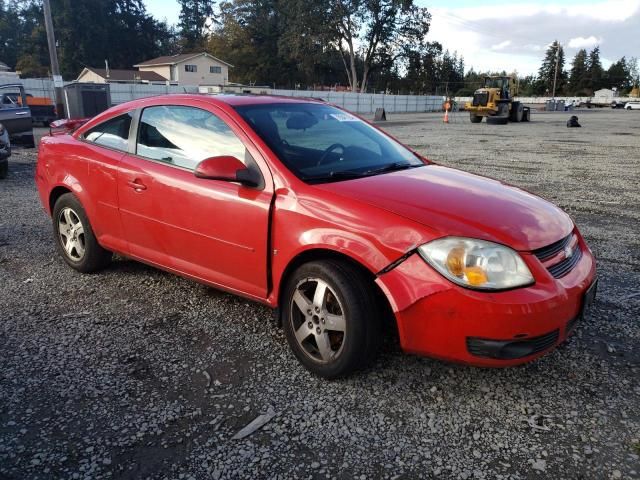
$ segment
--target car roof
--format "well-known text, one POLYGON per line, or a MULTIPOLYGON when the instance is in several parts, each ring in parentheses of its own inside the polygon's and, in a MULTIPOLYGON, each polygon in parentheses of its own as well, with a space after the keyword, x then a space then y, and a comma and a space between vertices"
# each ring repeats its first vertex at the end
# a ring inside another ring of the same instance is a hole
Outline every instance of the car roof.
POLYGON ((303 97, 293 97, 273 95, 234 94, 171 94, 153 97, 156 101, 162 98, 173 99, 173 100, 182 98, 186 100, 196 100, 213 104, 224 104, 234 106, 293 103, 324 103, 323 99, 318 99, 303 97))

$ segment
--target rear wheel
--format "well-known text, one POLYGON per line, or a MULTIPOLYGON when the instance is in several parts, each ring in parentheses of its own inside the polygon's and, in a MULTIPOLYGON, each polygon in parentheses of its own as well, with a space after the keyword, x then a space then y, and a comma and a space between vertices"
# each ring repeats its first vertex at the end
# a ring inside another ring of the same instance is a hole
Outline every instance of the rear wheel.
POLYGON ((479 115, 473 114, 475 113, 470 113, 470 119, 471 123, 481 123, 483 117, 479 115))
POLYGON ((85 212, 78 199, 71 192, 63 195, 56 201, 53 211, 52 220, 57 249, 65 261, 74 269, 83 273, 90 273, 104 268, 111 261, 112 253, 101 247, 97 241, 85 212))
POLYGON ((523 113, 524 109, 523 105, 519 102, 512 102, 510 114, 510 121, 515 122, 521 122, 523 119, 523 113))
POLYGON ((379 323, 379 311, 376 307, 374 288, 361 272, 346 262, 330 260, 307 263, 298 268, 288 281, 283 296, 283 325, 288 342, 297 359, 310 371, 324 378, 336 378, 344 376, 367 365, 375 355, 380 340, 379 323))

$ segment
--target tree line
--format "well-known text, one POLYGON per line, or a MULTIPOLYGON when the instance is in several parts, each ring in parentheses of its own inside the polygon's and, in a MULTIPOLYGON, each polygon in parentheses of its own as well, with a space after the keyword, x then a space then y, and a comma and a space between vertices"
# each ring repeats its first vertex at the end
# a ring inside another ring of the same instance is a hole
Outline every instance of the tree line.
MULTIPOLYGON (((514 72, 510 75, 518 80, 518 95, 523 96, 553 96, 555 80, 555 96, 571 96, 592 97, 595 91, 603 88, 616 89, 620 96, 625 96, 636 86, 640 83, 640 77, 637 59, 623 57, 611 64, 607 70, 603 67, 600 57, 600 47, 596 46, 590 51, 583 49, 578 50, 567 69, 563 46, 557 41, 553 41, 546 51, 537 75, 520 76, 514 72), (556 73, 556 57, 557 59, 557 76, 556 73)), ((480 85, 485 74, 478 74, 472 69, 465 74, 464 82, 456 94, 463 96, 472 95, 474 89, 480 85)), ((491 73, 495 75, 508 75, 506 71, 491 73)))
MULTIPOLYGON (((205 51, 232 64, 229 80, 240 83, 268 85, 284 88, 342 88, 357 92, 431 93, 439 90, 444 93, 464 79, 464 60, 437 42, 426 41, 432 17, 428 11, 411 0, 223 0, 219 2, 208 0, 179 0, 180 14, 176 26, 156 19, 147 11, 142 0, 50 0, 61 72, 65 79, 74 79, 85 66, 103 68, 106 59, 111 68, 131 69, 134 64, 161 55, 205 51)), ((26 77, 49 76, 49 60, 41 0, 0 0, 0 59, 26 77)))
POLYGON ((624 56, 611 64, 608 69, 604 69, 601 60, 599 46, 595 46, 592 50, 580 49, 574 56, 568 69, 565 66, 565 60, 564 49, 556 39, 547 49, 541 66, 536 77, 525 78, 524 87, 531 95, 538 95, 553 94, 554 78, 556 95, 592 96, 594 92, 602 88, 615 89, 622 95, 626 94, 638 83, 639 77, 637 58, 628 59, 624 56), (556 59, 557 61, 557 75, 556 72, 556 59))
MULTIPOLYGON (((147 12, 142 0, 50 0, 58 50, 58 55, 61 71, 65 79, 75 79, 85 66, 104 68, 104 61, 108 60, 111 68, 129 68, 140 61, 173 51, 175 32, 166 22, 157 20, 147 12)), ((0 0, 0 60, 21 72, 23 77, 42 77, 50 75, 49 60, 42 0, 0 0)))

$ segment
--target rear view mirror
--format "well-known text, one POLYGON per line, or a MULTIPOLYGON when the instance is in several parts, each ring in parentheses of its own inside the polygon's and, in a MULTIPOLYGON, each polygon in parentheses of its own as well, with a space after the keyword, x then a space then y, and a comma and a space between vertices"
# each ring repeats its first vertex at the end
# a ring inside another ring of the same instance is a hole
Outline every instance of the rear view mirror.
POLYGON ((255 187, 260 184, 260 180, 253 171, 247 168, 240 160, 233 156, 224 155, 220 156, 211 157, 201 161, 196 167, 194 173, 196 177, 204 179, 217 180, 232 182, 237 182, 247 186, 255 187))
POLYGON ((318 123, 316 117, 310 114, 295 113, 287 119, 286 124, 287 129, 294 130, 305 130, 312 127, 318 123))

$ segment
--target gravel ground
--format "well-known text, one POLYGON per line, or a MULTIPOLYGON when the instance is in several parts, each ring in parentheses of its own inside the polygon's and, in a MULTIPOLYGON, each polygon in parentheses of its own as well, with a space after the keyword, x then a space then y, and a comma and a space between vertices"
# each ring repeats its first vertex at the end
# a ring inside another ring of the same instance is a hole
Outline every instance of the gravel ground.
POLYGON ((532 123, 503 126, 471 125, 464 114, 453 115, 450 125, 443 125, 439 115, 392 115, 385 129, 437 162, 505 180, 555 201, 574 217, 599 260, 600 289, 594 312, 567 343, 535 363, 511 369, 478 369, 405 355, 389 346, 370 369, 343 381, 324 381, 310 375, 295 361, 267 308, 121 258, 105 271, 91 276, 75 273, 55 254, 49 220, 40 207, 33 180, 35 153, 17 150, 11 160, 9 177, 0 187, 0 479, 48 478, 342 478, 581 479, 640 478, 640 361, 638 316, 640 312, 640 112, 608 111, 578 112, 583 129, 566 129, 567 114, 536 114, 532 123), (240 441, 231 437, 261 413, 271 417, 264 427, 240 441))

